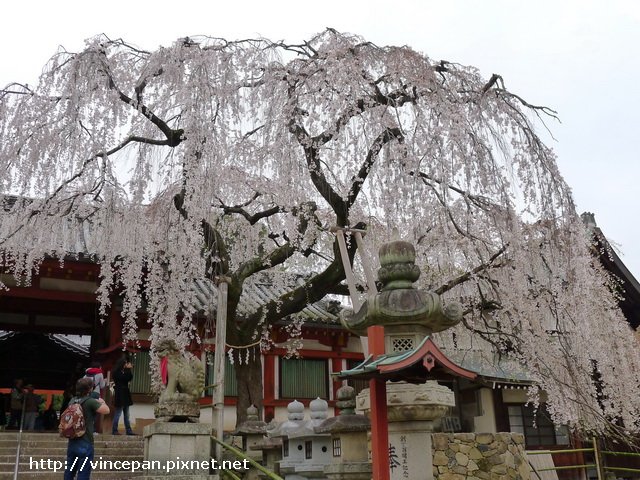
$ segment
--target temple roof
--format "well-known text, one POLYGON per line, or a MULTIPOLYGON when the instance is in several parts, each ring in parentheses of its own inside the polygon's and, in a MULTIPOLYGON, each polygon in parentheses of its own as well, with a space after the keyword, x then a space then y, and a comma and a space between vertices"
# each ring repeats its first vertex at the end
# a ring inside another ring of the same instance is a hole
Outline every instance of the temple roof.
MULTIPOLYGON (((36 335, 40 335, 57 345, 74 354, 80 355, 89 358, 89 347, 85 336, 75 335, 53 334, 34 334, 36 335)), ((23 332, 11 331, 0 331, 0 342, 6 341, 13 338, 20 338, 23 334, 23 332)))
POLYGON ((89 350, 87 346, 78 343, 67 336, 55 334, 46 334, 30 332, 0 332, 0 385, 7 386, 12 385, 15 378, 21 378, 34 385, 36 389, 49 389, 62 390, 79 377, 74 377, 80 365, 79 371, 84 372, 84 366, 89 359, 89 350))
POLYGON ((477 373, 479 379, 488 382, 494 382, 504 384, 519 384, 530 385, 536 383, 533 377, 526 367, 521 364, 516 360, 492 351, 476 350, 451 350, 443 350, 448 356, 453 361, 464 368, 477 373))
POLYGON ((396 352, 380 355, 375 358, 370 354, 361 364, 352 369, 342 371, 337 375, 341 378, 368 379, 376 377, 394 381, 403 380, 413 382, 421 382, 427 379, 447 378, 452 376, 466 378, 472 380, 477 377, 477 373, 467 369, 454 362, 437 347, 430 336, 426 336, 416 348, 400 352, 396 352))
POLYGON ((588 212, 584 212, 581 216, 584 223, 588 230, 592 235, 595 253, 604 267, 621 281, 621 291, 617 292, 622 298, 619 304, 628 322, 632 328, 636 329, 640 327, 640 284, 623 262, 602 231, 597 225, 595 219, 595 214, 588 212))
POLYGON ((381 355, 375 358, 370 355, 361 363, 352 369, 344 370, 338 374, 339 378, 350 379, 368 379, 376 377, 394 381, 422 382, 428 379, 444 379, 448 377, 460 377, 478 381, 521 384, 533 384, 534 380, 526 369, 515 360, 491 352, 477 351, 463 351, 459 350, 445 351, 438 347, 428 335, 415 349, 381 355))

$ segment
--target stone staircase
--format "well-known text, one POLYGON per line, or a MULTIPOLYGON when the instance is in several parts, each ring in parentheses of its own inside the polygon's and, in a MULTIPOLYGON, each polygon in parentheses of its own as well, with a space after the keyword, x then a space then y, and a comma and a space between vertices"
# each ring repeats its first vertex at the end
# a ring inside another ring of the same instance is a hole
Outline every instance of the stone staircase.
MULTIPOLYGON (((52 468, 55 461, 61 461, 63 466, 66 458, 67 439, 61 438, 57 433, 23 433, 19 463, 18 480, 59 480, 64 474, 60 471, 55 472, 51 469, 36 468, 36 461, 41 467, 41 459, 46 465, 47 460, 51 460, 50 464, 52 468)), ((95 435, 94 447, 95 447, 94 462, 101 459, 104 461, 143 460, 143 441, 141 436, 125 436, 95 435)), ((13 480, 18 440, 18 432, 0 432, 0 480, 13 480)), ((108 469, 97 469, 92 472, 91 478, 95 480, 123 480, 142 476, 145 472, 136 472, 108 469)))

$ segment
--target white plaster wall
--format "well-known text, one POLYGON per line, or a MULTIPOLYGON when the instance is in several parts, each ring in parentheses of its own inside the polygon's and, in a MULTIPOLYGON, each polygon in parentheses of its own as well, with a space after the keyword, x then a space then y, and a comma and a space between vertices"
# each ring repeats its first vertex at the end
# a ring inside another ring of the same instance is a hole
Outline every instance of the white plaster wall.
POLYGON ((348 342, 347 347, 344 349, 345 351, 361 353, 363 352, 362 343, 360 337, 356 337, 350 336, 348 342))
POLYGON ((494 404, 492 396, 492 389, 487 388, 480 389, 478 397, 480 402, 480 411, 482 415, 474 417, 474 432, 483 433, 496 433, 496 418, 494 404))
POLYGON ((520 389, 503 389, 501 393, 502 393, 503 403, 527 403, 527 395, 526 390, 520 389))

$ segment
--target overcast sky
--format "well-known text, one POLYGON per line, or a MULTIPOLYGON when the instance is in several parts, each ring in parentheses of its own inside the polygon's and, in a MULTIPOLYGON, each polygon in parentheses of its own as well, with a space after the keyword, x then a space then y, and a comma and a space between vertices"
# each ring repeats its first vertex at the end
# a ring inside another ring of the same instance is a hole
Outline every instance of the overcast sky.
POLYGON ((84 39, 103 32, 112 38, 121 37, 145 49, 170 44, 179 37, 202 34, 235 39, 258 36, 300 42, 328 26, 347 32, 358 34, 379 45, 409 45, 436 60, 444 59, 477 66, 487 79, 493 72, 502 75, 508 88, 535 104, 543 104, 557 110, 562 122, 549 123, 555 139, 549 142, 558 154, 560 170, 572 188, 579 211, 594 211, 598 225, 621 253, 621 257, 636 278, 640 278, 640 218, 636 183, 640 180, 640 123, 637 117, 640 112, 640 1, 506 0, 377 1, 327 0, 317 2, 264 0, 238 2, 222 1, 108 0, 103 2, 38 0, 27 2, 2 2, 0 9, 0 86, 13 80, 34 83, 43 65, 60 44, 73 51, 81 49, 84 39))

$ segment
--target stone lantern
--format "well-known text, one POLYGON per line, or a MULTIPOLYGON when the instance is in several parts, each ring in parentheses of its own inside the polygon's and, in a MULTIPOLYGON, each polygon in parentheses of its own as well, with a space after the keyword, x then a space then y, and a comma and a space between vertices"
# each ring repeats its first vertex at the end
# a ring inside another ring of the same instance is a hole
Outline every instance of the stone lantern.
POLYGON ((242 448, 249 456, 255 460, 260 461, 263 459, 262 450, 255 447, 261 443, 267 430, 267 426, 266 422, 259 420, 258 413, 258 409, 252 405, 247 409, 247 417, 245 421, 237 427, 237 429, 232 433, 242 437, 242 448))
POLYGON ((359 335, 365 335, 369 327, 384 326, 384 354, 370 355, 358 367, 340 372, 340 378, 387 381, 385 402, 377 396, 372 405, 369 389, 365 389, 357 396, 357 409, 369 415, 382 409, 388 425, 381 426, 378 416, 370 416, 376 431, 388 431, 388 442, 376 442, 375 456, 389 455, 390 479, 397 480, 408 478, 432 478, 432 465, 431 450, 431 437, 434 421, 445 415, 449 408, 455 405, 453 391, 433 380, 458 377, 474 380, 478 373, 466 369, 448 358, 435 344, 432 334, 454 326, 462 320, 462 306, 455 301, 444 305, 438 293, 415 288, 413 284, 419 277, 420 271, 415 262, 415 250, 412 244, 401 240, 384 244, 379 250, 380 268, 377 276, 382 285, 381 291, 368 298, 357 312, 343 314, 341 321, 346 328, 359 335))
POLYGON ((381 291, 372 297, 368 298, 358 311, 350 314, 347 310, 341 317, 342 324, 349 330, 359 335, 366 335, 367 328, 373 326, 384 326, 385 353, 403 352, 414 349, 427 337, 434 333, 445 330, 459 323, 462 318, 462 306, 457 302, 450 302, 444 307, 439 294, 416 288, 412 285, 420 277, 420 269, 415 263, 415 249, 411 243, 403 241, 394 241, 381 246, 379 252, 380 268, 378 272, 378 278, 382 285, 381 291))
POLYGON ((370 429, 370 421, 366 416, 355 414, 355 388, 348 386, 344 386, 337 390, 337 406, 340 410, 340 414, 324 421, 314 430, 318 433, 329 433, 331 437, 331 454, 334 462, 324 467, 325 474, 329 480, 370 480, 372 476, 372 467, 368 458, 367 433, 370 429))

